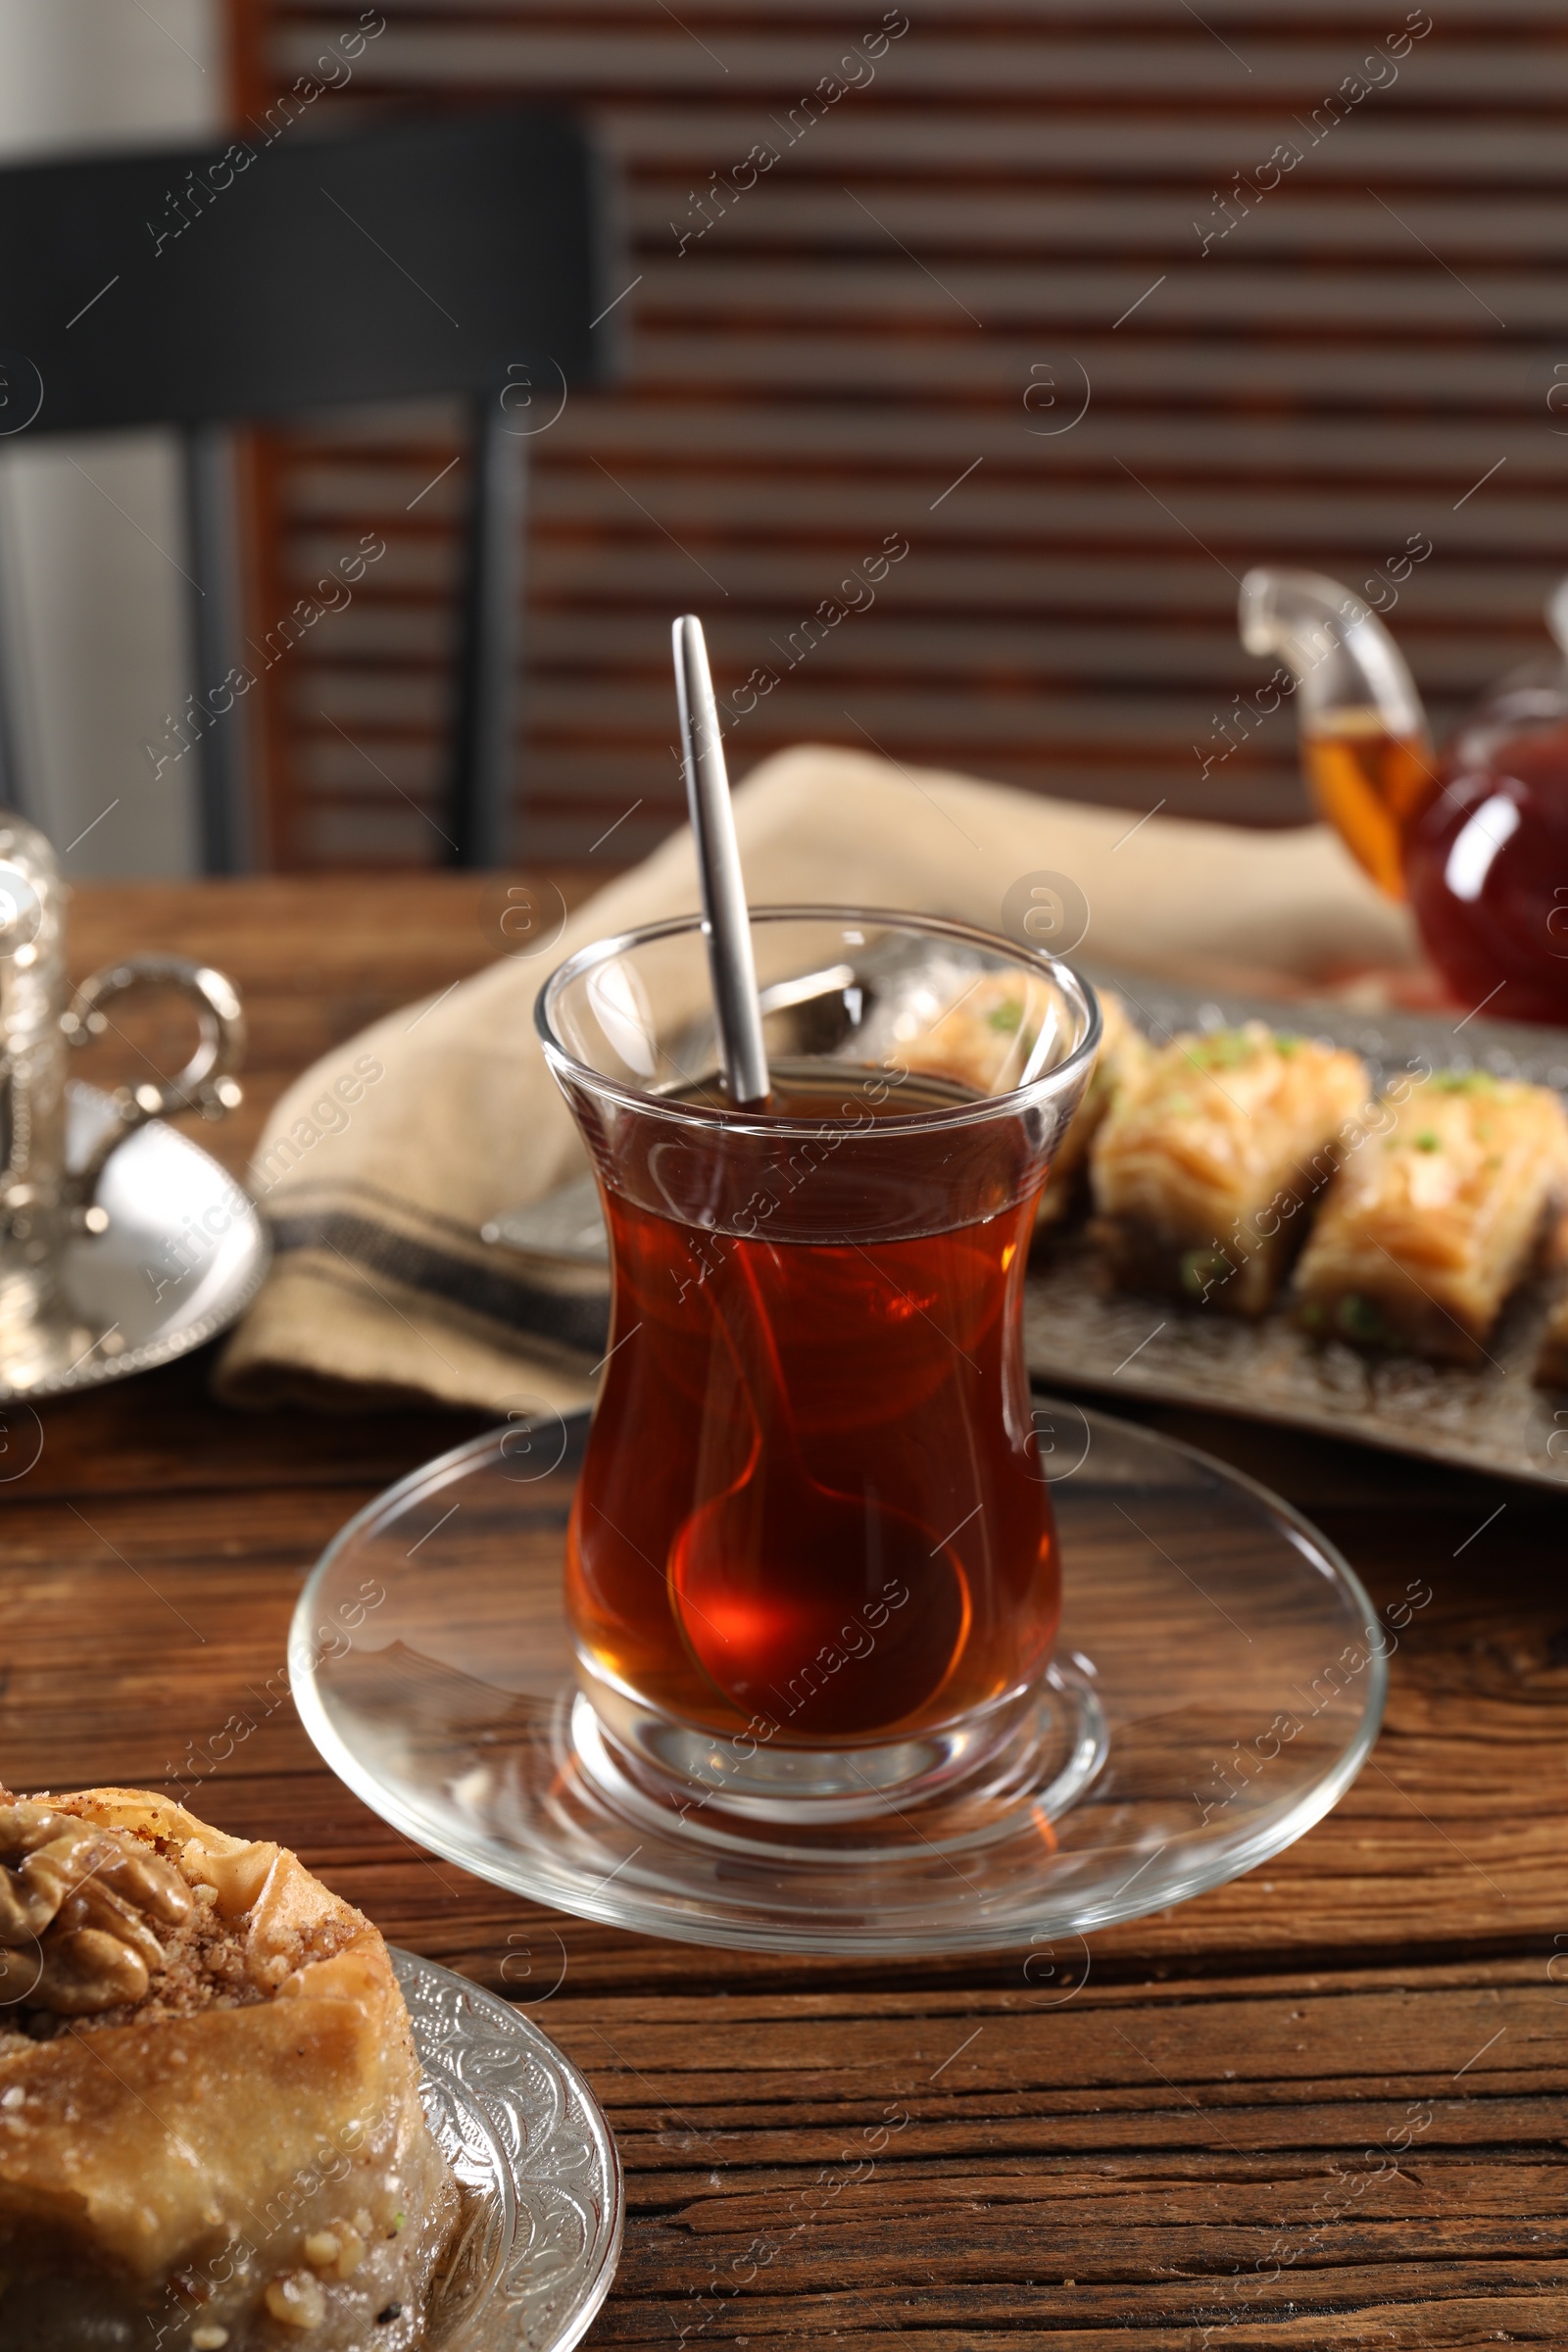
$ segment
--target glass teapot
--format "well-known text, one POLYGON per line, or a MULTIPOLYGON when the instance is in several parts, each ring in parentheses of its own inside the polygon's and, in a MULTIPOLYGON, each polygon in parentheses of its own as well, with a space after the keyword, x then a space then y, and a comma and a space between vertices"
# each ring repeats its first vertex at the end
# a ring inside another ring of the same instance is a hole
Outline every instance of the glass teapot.
POLYGON ((1428 953, 1455 997, 1471 1009, 1487 1004, 1494 1017, 1568 1025, 1568 579, 1546 605, 1546 618, 1560 655, 1508 675, 1463 719, 1446 747, 1435 751, 1419 695, 1392 635, 1363 599, 1321 574, 1264 567, 1250 571, 1242 583, 1238 621, 1247 651, 1280 659, 1295 676, 1302 766, 1319 808, 1380 889, 1409 902, 1428 953))

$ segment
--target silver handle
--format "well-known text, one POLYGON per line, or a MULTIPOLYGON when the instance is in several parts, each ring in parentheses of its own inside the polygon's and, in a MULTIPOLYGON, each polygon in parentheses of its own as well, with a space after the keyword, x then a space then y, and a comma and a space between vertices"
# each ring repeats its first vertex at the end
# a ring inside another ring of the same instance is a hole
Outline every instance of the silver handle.
POLYGON ((73 1206, 86 1211, 89 1229, 93 1229, 91 1205, 104 1165, 127 1136, 152 1119, 194 1109, 212 1121, 222 1117, 242 1102, 242 1091, 233 1074, 243 1061, 247 1029, 234 984, 219 970, 184 957, 149 954, 128 956, 99 969, 80 985, 61 1021, 68 1044, 77 1048, 102 1035, 110 1025, 105 1004, 124 995, 151 988, 173 989, 194 1004, 201 1029, 197 1049, 187 1065, 173 1078, 123 1085, 111 1097, 116 1121, 96 1145, 86 1164, 70 1176, 67 1198, 73 1206))

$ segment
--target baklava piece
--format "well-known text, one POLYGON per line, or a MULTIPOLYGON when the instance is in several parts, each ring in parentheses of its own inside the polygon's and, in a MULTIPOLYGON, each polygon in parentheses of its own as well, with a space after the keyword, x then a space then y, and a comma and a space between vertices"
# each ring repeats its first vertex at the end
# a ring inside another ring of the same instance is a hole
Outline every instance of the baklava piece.
POLYGON ((1040 1203, 1039 1224, 1050 1225, 1061 1221, 1078 1204, 1086 1186, 1091 1147, 1114 1102, 1138 1088, 1153 1059, 1153 1051, 1141 1031, 1134 1026, 1120 999, 1111 990, 1098 992, 1102 1017, 1102 1033, 1093 1075, 1080 1104, 1058 1146, 1040 1203))
POLYGON ((1568 1211, 1562 1211, 1554 1218, 1544 1253, 1546 1271, 1557 1278, 1540 1342, 1533 1377, 1537 1385, 1545 1388, 1568 1388, 1568 1211))
MULTIPOLYGON (((1039 1025, 1040 1007, 1031 1003, 1031 981, 1020 971, 987 974, 922 1033, 897 1043, 896 1051, 908 1069, 950 1078, 980 1093, 996 1093, 1016 1082, 1039 1025)), ((1086 1092, 1057 1146, 1040 1204, 1039 1222, 1050 1225, 1067 1214, 1081 1194, 1091 1143, 1118 1091, 1135 1080, 1151 1056, 1151 1050, 1113 991, 1098 993, 1103 1022, 1095 1069, 1086 1092)))
POLYGON ((917 1015, 903 1015, 893 1035, 892 1052, 908 1070, 946 1078, 980 1095, 1003 1094, 1015 1086, 1057 1001, 1048 982, 1017 969, 988 972, 962 986, 950 1004, 926 1023, 917 1015))
POLYGON ((1568 1293, 1564 1293, 1554 1303, 1544 1331, 1534 1374, 1536 1385, 1548 1388, 1568 1388, 1568 1293))
POLYGON ((1372 1349, 1398 1350, 1464 1363, 1480 1361, 1508 1296, 1531 1268, 1545 1220, 1568 1176, 1568 1123, 1557 1096, 1547 1089, 1469 1072, 1438 1074, 1376 1105, 1364 1144, 1348 1154, 1324 1205, 1298 1270, 1296 1313, 1303 1329, 1372 1349))
POLYGON ((1114 1098, 1091 1149, 1096 1233, 1113 1277, 1126 1288, 1152 1290, 1243 1317, 1262 1314, 1273 1298, 1301 1239, 1310 1203, 1330 1180, 1367 1101, 1369 1077, 1358 1055, 1272 1030, 1255 1020, 1239 1029, 1182 1036, 1154 1054, 1139 1083, 1114 1098))
POLYGON ((71 1795, 0 1800, 0 2343, 24 2352, 148 2346, 148 2352, 402 2352, 423 2340, 426 2289, 451 2237, 459 2199, 447 2166, 425 2124, 409 2019, 381 1935, 278 1845, 228 1838, 153 1793, 107 1788, 71 1795))

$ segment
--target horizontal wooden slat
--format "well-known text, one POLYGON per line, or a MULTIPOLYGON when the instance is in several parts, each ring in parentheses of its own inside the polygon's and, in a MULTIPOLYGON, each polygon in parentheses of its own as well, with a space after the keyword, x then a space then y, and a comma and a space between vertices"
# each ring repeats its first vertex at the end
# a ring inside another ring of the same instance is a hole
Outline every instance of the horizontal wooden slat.
MULTIPOLYGON (((849 315, 939 326, 952 333, 1043 321, 1103 329, 1151 291, 1160 269, 1129 264, 1027 268, 943 257, 939 282, 908 257, 897 268, 879 257, 858 267, 832 257, 819 262, 781 258, 760 278, 755 263, 715 250, 701 270, 689 267, 692 257, 645 259, 641 304, 672 316, 729 315, 832 321, 849 315)), ((1194 261, 1165 272, 1156 305, 1138 329, 1141 334, 1264 328, 1303 334, 1326 326, 1378 336, 1403 331, 1478 333, 1503 327, 1537 338, 1550 333, 1561 319, 1560 287, 1550 275, 1531 270, 1469 269, 1461 283, 1412 242, 1413 266, 1399 271, 1381 266, 1335 275, 1266 269, 1241 257, 1247 240, 1244 226, 1233 239, 1239 258, 1216 269, 1194 261)))
MULTIPOLYGON (((1164 693, 1157 687, 1112 698, 1015 688, 972 705, 962 676, 946 689, 924 677, 859 677, 853 688, 833 683, 820 650, 796 677, 786 677, 793 722, 801 733, 817 739, 849 737, 857 720, 874 737, 914 730, 917 740, 953 742, 968 732, 976 743, 1131 744, 1154 752, 1181 743, 1196 769, 1190 746, 1209 744, 1216 710, 1227 707, 1214 693, 1164 693)), ((309 722, 318 694, 350 730, 364 737, 366 725, 438 728, 446 714, 442 683, 400 666, 396 673, 323 664, 308 686, 288 681, 297 719, 309 722)), ((622 674, 611 686, 593 685, 592 725, 597 732, 643 739, 667 726, 668 696, 662 673, 642 680, 622 674)), ((531 686, 529 723, 534 729, 582 725, 584 681, 557 674, 537 677, 531 686)), ((728 729, 732 741, 742 741, 750 723, 742 717, 728 729)), ((1277 740, 1290 741, 1289 716, 1276 718, 1277 740)))
MULTIPOLYGON (((553 434, 552 472, 572 461, 592 466, 596 458, 614 470, 702 460, 711 466, 798 472, 850 466, 884 473, 930 468, 934 492, 950 481, 953 451, 1037 481, 1094 473, 1114 479, 1118 466, 1168 475, 1326 477, 1340 483, 1403 476, 1448 485, 1456 498, 1490 464, 1508 463, 1511 488, 1522 477, 1568 495, 1568 458, 1547 429, 1544 406, 1536 419, 1267 417, 1129 412, 1085 400, 1084 381, 1057 363, 1054 409, 1024 409, 1025 374, 1007 389, 1015 396, 1000 415, 994 406, 956 413, 926 404, 631 403, 584 398, 568 405, 553 434), (1062 413, 1068 429, 1056 435, 1040 429, 1062 413)), ((393 506, 416 479, 407 475, 381 485, 393 506)))
MULTIPOLYGON (((907 676, 944 677, 959 692, 978 666, 997 679, 1009 671, 1030 684, 1074 682, 1132 695, 1180 684, 1228 705, 1235 673, 1235 645, 1223 600, 1202 594, 1203 622, 1176 629, 1155 608, 1102 625, 1072 621, 1071 576, 1059 577, 1054 599, 1043 593, 1050 576, 1035 569, 1041 592, 1006 604, 994 597, 958 619, 946 611, 955 591, 930 582, 922 598, 855 617, 831 634, 804 627, 812 605, 781 610, 764 599, 735 600, 710 612, 708 636, 721 691, 731 696, 757 664, 783 678, 808 643, 813 667, 840 678, 872 679, 895 691, 907 676)), ((274 681, 281 689, 291 675, 306 714, 325 673, 355 667, 371 689, 387 664, 430 681, 433 703, 445 694, 445 608, 437 603, 388 603, 346 615, 318 649, 318 662, 277 668, 274 681)), ((607 662, 663 681, 667 633, 655 612, 598 599, 580 605, 555 600, 528 615, 529 656, 535 678, 596 679, 607 662)), ((1499 670, 1550 658, 1542 601, 1508 629, 1404 625, 1400 634, 1415 673, 1437 708, 1490 685, 1499 670)), ((662 580, 659 603, 673 606, 690 583, 672 571, 662 580)), ((1261 686, 1272 666, 1261 661, 1250 665, 1250 681, 1261 686)))
MULTIPOLYGON (((1162 337, 1157 346, 1098 332, 1059 336, 1049 321, 1030 334, 989 329, 984 337, 931 339, 921 349, 917 389, 930 402, 1010 395, 1019 409, 1035 364, 1052 369, 1057 385, 1074 381, 1066 362, 1076 362, 1089 374, 1096 400, 1244 411, 1250 405, 1309 403, 1318 414, 1342 410, 1364 418, 1370 400, 1421 412, 1524 416, 1538 427, 1551 421, 1544 401, 1559 352, 1558 338, 1499 340, 1494 348, 1401 338, 1384 345, 1282 338, 1268 344, 1193 343, 1162 337)), ((720 320, 690 327, 645 314, 638 318, 632 347, 638 382, 661 393, 701 384, 707 396, 791 390, 908 399, 911 391, 910 359, 899 342, 855 332, 851 323, 802 336, 753 325, 733 332, 720 320)))
MULTIPOLYGON (((672 522, 691 526, 682 535, 708 554, 716 535, 741 541, 761 526, 798 539, 830 535, 849 563, 904 523, 925 543, 1088 542, 1193 546, 1193 533, 1233 552, 1270 540, 1313 548, 1362 549, 1373 563, 1395 554, 1425 525, 1444 556, 1514 547, 1547 558, 1565 547, 1563 514, 1555 500, 1508 488, 1506 470, 1478 492, 1460 476, 1431 493, 1415 485, 1393 490, 1348 483, 1330 490, 1260 483, 1237 490, 1210 477, 1174 483, 1152 468, 1147 486, 1111 464, 1104 479, 1054 481, 1042 466, 1022 482, 984 467, 939 504, 945 484, 941 471, 876 475, 865 468, 771 475, 761 470, 707 471, 695 464, 655 467, 628 459, 612 473, 591 463, 540 470, 535 489, 536 520, 550 527, 612 524, 637 537, 653 538, 672 522)), ((342 497, 336 481, 303 474, 290 496, 296 514, 315 519, 342 497)), ((958 466, 972 462, 975 452, 960 445, 958 466)), ((389 577, 391 543, 377 579, 389 577)), ((831 586, 838 558, 825 565, 831 586)))
MULTIPOLYGON (((937 186, 925 190, 865 175, 855 188, 771 177, 734 197, 707 234, 752 250, 800 247, 815 256, 873 246, 879 233, 902 240, 925 256, 945 252, 1055 254, 1066 245, 1092 253, 1201 259, 1204 234, 1211 238, 1210 255, 1243 243, 1251 255, 1296 257, 1303 251, 1348 263, 1406 257, 1412 237, 1461 267, 1466 257, 1507 266, 1561 258, 1568 246, 1568 202, 1561 196, 1440 196, 1424 191, 1401 198, 1396 215, 1367 191, 1323 193, 1288 182, 1262 202, 1234 200, 1229 210, 1169 192, 1042 191, 937 186)), ((642 178, 626 213, 632 233, 653 248, 704 232, 709 214, 697 208, 688 178, 642 178)))
MULTIPOLYGON (((922 545, 920 564, 895 566, 877 586, 877 610, 1006 614, 1021 609, 1037 618, 1075 617, 1090 610, 1117 626, 1122 615, 1166 616, 1169 627, 1208 620, 1228 631, 1234 614, 1235 583, 1205 555, 1186 541, 1189 554, 1145 552, 1134 568, 1117 557, 1074 551, 1069 570, 1026 551, 990 546, 974 552, 958 544, 922 545)), ((1565 569, 1550 550, 1490 565, 1479 557, 1458 569, 1433 562, 1414 569, 1400 587, 1396 625, 1430 639, 1440 629, 1447 647, 1540 633, 1543 609, 1565 569)), ((655 531, 640 544, 617 544, 613 568, 605 564, 601 540, 553 530, 536 535, 530 560, 536 593, 545 600, 535 632, 561 608, 583 613, 662 608, 690 588, 690 561, 655 531)), ((750 542, 725 549, 726 605, 800 616, 832 585, 832 567, 814 548, 773 540, 764 546, 750 542)), ((359 613, 406 605, 419 614, 429 644, 434 626, 449 627, 451 568, 445 540, 407 538, 391 544, 377 588, 333 621, 334 630, 352 628, 359 613)), ((302 523, 291 536, 292 580, 303 590, 329 562, 338 541, 302 523)), ((1353 575, 1374 542, 1356 547, 1348 538, 1322 556, 1353 575)))
MULTIPOLYGON (((519 5, 514 23, 491 29, 454 19, 433 26, 413 16, 393 20, 374 47, 375 80, 393 86, 441 80, 524 86, 536 93, 710 94, 722 74, 728 99, 745 90, 792 94, 797 105, 832 73, 861 27, 869 33, 880 20, 869 13, 839 30, 797 33, 738 24, 726 35, 718 64, 673 21, 651 31, 640 8, 609 42, 595 30, 577 32, 523 21, 533 12, 519 5)), ((1059 105, 1082 97, 1130 106, 1239 98, 1237 63, 1214 41, 1154 34, 1127 44, 1058 32, 1046 39, 967 38, 967 28, 926 23, 890 44, 865 84, 895 98, 991 99, 1059 105)), ((1548 107, 1568 97, 1568 59, 1554 45, 1424 40, 1388 71, 1406 101, 1548 107)), ((1251 39, 1245 98, 1250 109, 1321 103, 1359 68, 1370 44, 1344 37, 1251 39)), ((282 74, 303 74, 312 64, 318 37, 289 28, 273 53, 282 74)))
MULTIPOLYGON (((1073 622, 1056 613, 1046 627, 1035 617, 929 613, 911 617, 881 610, 853 614, 828 635, 804 627, 814 607, 808 605, 733 613, 727 606, 710 614, 705 633, 716 675, 734 684, 758 662, 782 672, 808 649, 813 669, 835 674, 966 678, 981 666, 1025 683, 1068 676, 1123 684, 1130 672, 1149 688, 1207 681, 1211 692, 1223 693, 1235 668, 1235 626, 1177 626, 1142 619, 1111 625, 1073 622)), ((530 661, 537 674, 593 674, 603 662, 641 667, 662 681, 668 658, 667 633, 653 614, 598 608, 579 612, 557 606, 538 612, 529 631, 530 661)), ((409 672, 426 671, 444 690, 447 650, 441 637, 432 642, 428 607, 366 603, 337 618, 312 675, 326 680, 326 663, 369 665, 396 657, 409 672)), ((1499 668, 1546 653, 1548 641, 1539 615, 1533 632, 1488 633, 1476 644, 1468 631, 1452 629, 1421 639, 1421 652, 1461 690, 1480 691, 1499 668)))
MULTIPOLYGON (((1258 405, 1281 409, 1310 401, 1310 414, 1366 413, 1370 402, 1428 416, 1524 415, 1548 428, 1555 420, 1544 405, 1560 344, 1554 337, 1496 339, 1490 346, 1404 336, 1382 345, 1281 336, 1265 344, 1130 340, 1126 335, 1076 331, 1068 341, 1044 323, 1031 333, 991 329, 982 337, 934 338, 922 344, 917 379, 906 349, 843 320, 805 339, 782 328, 715 319, 693 325, 643 313, 630 342, 635 377, 644 393, 702 390, 702 402, 760 390, 892 395, 902 400, 995 402, 999 392, 1019 409, 1036 363, 1071 382, 1068 361, 1088 371, 1097 401, 1241 413, 1258 405)), ((335 453, 393 447, 429 455, 429 469, 414 489, 423 488, 461 447, 457 418, 360 409, 316 421, 335 453)), ((441 512, 462 488, 456 483, 429 493, 441 512)), ((594 395, 595 407, 615 396, 594 395)))
MULTIPOLYGON (((1250 173, 1291 131, 1289 116, 1262 137, 1262 124, 1231 112, 1206 116, 1188 105, 1170 113, 1114 114, 1076 104, 1069 111, 981 111, 956 103, 922 112, 879 102, 875 107, 841 108, 832 119, 832 157, 822 161, 803 142, 786 159, 791 172, 858 175, 897 170, 911 177, 1003 178, 1023 186, 1064 180, 1120 186, 1176 181, 1204 202, 1239 170, 1250 173)), ((1527 115, 1494 121, 1453 112, 1408 120, 1369 105, 1348 119, 1310 153, 1310 179, 1316 185, 1412 182, 1440 191, 1474 181, 1482 191, 1533 183, 1555 192, 1563 185, 1560 133, 1527 115)), ((737 165, 767 132, 767 113, 730 106, 720 94, 710 108, 666 101, 656 109, 602 101, 594 118, 612 151, 631 170, 705 158, 704 168, 737 165)))
MULTIPOLYGON (((1072 26, 1090 28, 1110 21, 1169 32, 1172 18, 1158 0, 942 0, 940 18, 917 2, 914 19, 924 27, 936 22, 955 30, 987 32, 997 26, 1054 31, 1072 26)), ((1397 18, 1387 24, 1362 7, 1283 0, 1264 16, 1257 0, 1218 0, 1204 12, 1203 22, 1247 25, 1253 33, 1342 31, 1352 48, 1374 23, 1381 32, 1397 28, 1397 18)), ((1561 24, 1555 0, 1449 0, 1443 13, 1444 26, 1497 40, 1561 24)), ((516 17, 519 0, 387 0, 379 13, 391 21, 404 18, 444 23, 516 17)), ((643 16, 635 0, 556 0, 556 5, 535 5, 526 10, 531 19, 568 24, 581 21, 636 24, 643 16)), ((794 0, 789 22, 841 29, 878 21, 836 0, 794 0)), ((753 21, 745 0, 692 0, 681 19, 744 27, 753 21)), ((276 17, 287 23, 336 24, 339 20, 310 0, 277 0, 276 17)))
MULTIPOLYGON (((1494 553, 1507 546, 1556 555, 1565 545, 1564 514, 1557 501, 1512 493, 1494 482, 1457 512, 1415 491, 1343 490, 1335 495, 1260 483, 1252 493, 1202 482, 1148 488, 1122 477, 1101 484, 989 486, 979 474, 939 508, 920 500, 941 485, 935 473, 907 487, 907 512, 923 538, 976 542, 1057 539, 1091 547, 1116 543, 1157 547, 1218 541, 1250 562, 1289 549, 1362 546, 1373 561, 1396 553, 1426 518, 1441 528, 1445 555, 1472 549, 1494 553)), ((541 515, 626 522, 628 496, 645 499, 656 529, 665 518, 695 527, 691 543, 702 548, 702 533, 740 536, 765 522, 783 532, 817 533, 831 529, 852 561, 869 529, 877 537, 906 511, 891 499, 889 485, 850 474, 838 480, 776 480, 639 471, 628 466, 614 481, 587 468, 579 479, 552 473, 538 485, 541 515)))

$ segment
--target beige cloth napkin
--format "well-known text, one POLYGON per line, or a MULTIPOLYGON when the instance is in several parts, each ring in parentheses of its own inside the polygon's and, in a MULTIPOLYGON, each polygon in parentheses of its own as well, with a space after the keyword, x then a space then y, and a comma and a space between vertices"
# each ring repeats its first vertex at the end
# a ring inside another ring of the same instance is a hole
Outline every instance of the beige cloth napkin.
MULTIPOLYGON (((602 1283, 539 1285, 520 1261, 483 1242, 480 1228, 582 1169, 575 1130, 534 1040, 533 1000, 553 965, 589 940, 698 906, 691 837, 684 829, 586 904, 546 951, 506 956, 443 998, 385 1018, 312 1068, 282 1099, 253 1167, 253 1183, 274 1234, 275 1270, 221 1359, 218 1388, 230 1401, 263 1404, 289 1398, 348 1405, 418 1396, 502 1412, 584 1402, 605 1321, 602 1283)), ((858 904, 947 914, 1000 930, 1008 888, 1040 872, 1068 877, 1088 904, 1083 958, 1219 985, 1328 982, 1359 969, 1414 965, 1419 956, 1407 916, 1379 896, 1324 827, 1262 833, 1062 803, 939 771, 911 770, 852 751, 804 746, 767 760, 735 793, 736 825, 751 902, 858 904)))

